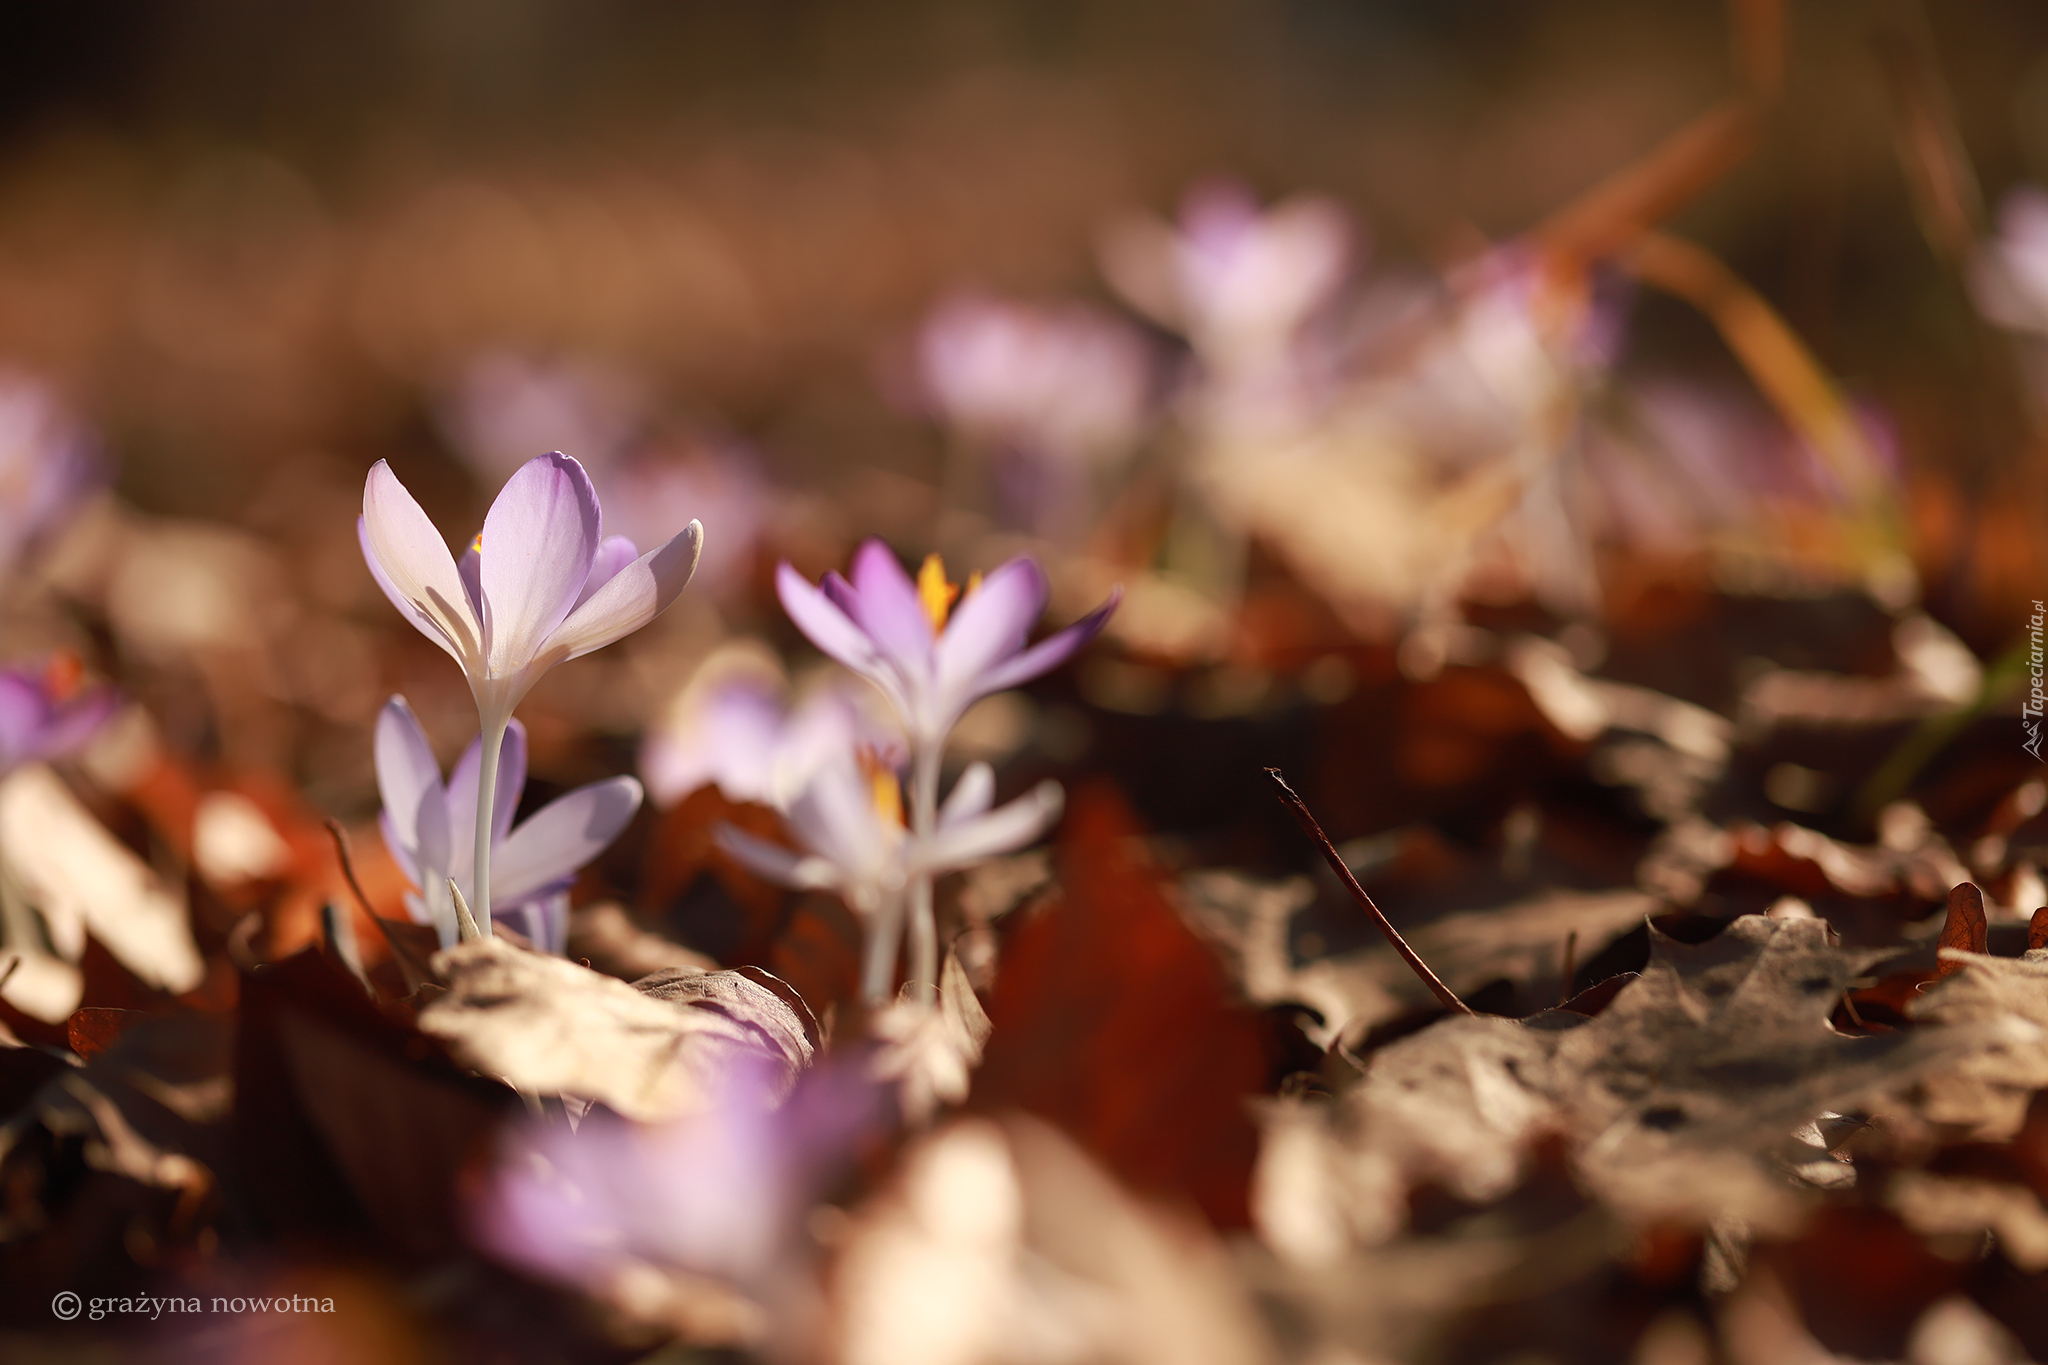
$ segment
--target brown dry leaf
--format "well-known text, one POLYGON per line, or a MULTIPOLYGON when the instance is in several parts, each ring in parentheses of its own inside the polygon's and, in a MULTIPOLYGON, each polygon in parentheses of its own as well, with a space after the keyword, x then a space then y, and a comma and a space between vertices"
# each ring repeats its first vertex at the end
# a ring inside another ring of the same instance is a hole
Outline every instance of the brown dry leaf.
POLYGON ((715 970, 714 960, 639 926, 618 902, 604 901, 571 911, 565 956, 569 961, 584 960, 595 970, 630 982, 667 969, 715 970))
POLYGON ((1939 953, 1945 976, 1927 986, 1906 1010, 1913 1019, 1951 1027, 2002 1028, 1948 1066, 1919 1080, 1908 1107, 1928 1123, 1963 1131, 1972 1140, 2001 1141, 2010 1138, 2023 1125, 2032 1093, 2048 1084, 2048 950, 2032 949, 2016 960, 1945 948, 1939 953))
MULTIPOLYGON (((1208 871, 1188 875, 1180 884, 1179 903, 1192 924, 1222 948, 1248 998, 1260 1004, 1296 1002, 1316 1011, 1323 1023, 1308 1027, 1311 1040, 1324 1047, 1356 1039, 1374 1025, 1435 1005, 1427 989, 1390 947, 1380 944, 1342 956, 1295 964, 1289 946, 1289 921, 1314 900, 1313 883, 1300 877, 1266 885, 1234 872, 1208 871)), ((1505 906, 1444 916, 1406 935, 1411 945, 1449 987, 1462 996, 1496 980, 1544 984, 1551 993, 1561 988, 1565 940, 1576 933, 1578 961, 1587 961, 1618 937, 1640 926, 1662 906, 1658 896, 1627 888, 1593 892, 1551 890, 1505 906)))
POLYGON ((1265 1331, 1221 1244, 1198 1223, 1147 1205, 1120 1186, 1058 1131, 1027 1118, 957 1121, 912 1149, 895 1187, 861 1210, 835 1276, 834 1357, 844 1365, 1038 1365, 1042 1362, 1101 1362, 1105 1365, 1256 1365, 1274 1358, 1265 1331))
POLYGON ((1491 1201, 1513 1186, 1533 1140, 1553 1130, 1570 1139, 1576 1176, 1615 1210, 1635 1219, 1700 1227, 1733 1215, 1757 1227, 1783 1226, 1798 1207, 1797 1190, 1841 1180, 1818 1133, 1798 1134, 1823 1113, 1851 1111, 1948 1065, 2006 1031, 2005 1026, 1921 1030, 1855 1039, 1834 1032, 1828 1019, 1847 984, 1885 952, 1835 948, 1820 921, 1744 916, 1704 945, 1685 945, 1652 931, 1652 961, 1596 1019, 1551 1010, 1525 1021, 1455 1016, 1372 1054, 1363 1083, 1341 1096, 1319 1125, 1272 1127, 1266 1157, 1296 1167, 1261 1166, 1261 1223, 1308 1250, 1383 1240, 1399 1230, 1407 1189, 1433 1180, 1468 1202, 1491 1201))
POLYGON ((870 1027, 883 1046, 871 1062, 870 1074, 877 1080, 895 1083, 905 1120, 917 1128, 928 1124, 941 1104, 956 1105, 967 1099, 972 1071, 978 1065, 993 1027, 955 952, 949 952, 942 972, 936 1009, 928 1002, 900 999, 876 1015, 870 1027))
MULTIPOLYGON (((176 994, 198 987, 206 970, 190 930, 185 906, 142 861, 106 831, 48 767, 29 764, 0 782, 0 853, 11 885, 40 913, 52 948, 63 961, 75 963, 84 955, 87 933, 104 944, 119 962, 149 986, 176 994)), ((7 1000, 37 1017, 58 1023, 69 1016, 80 1000, 33 989, 43 978, 27 969, 47 956, 33 950, 6 989, 7 1000)), ((16 928, 9 926, 8 938, 19 943, 16 928)))
POLYGON ((516 949, 494 938, 464 943, 437 955, 433 964, 450 989, 419 1011, 420 1030, 445 1041, 459 1061, 531 1093, 569 1095, 600 1102, 629 1117, 650 1121, 700 1109, 715 1100, 739 1067, 761 1067, 779 1080, 770 1088, 783 1095, 812 1058, 816 1034, 782 996, 737 973, 664 972, 636 987, 561 959, 516 949))

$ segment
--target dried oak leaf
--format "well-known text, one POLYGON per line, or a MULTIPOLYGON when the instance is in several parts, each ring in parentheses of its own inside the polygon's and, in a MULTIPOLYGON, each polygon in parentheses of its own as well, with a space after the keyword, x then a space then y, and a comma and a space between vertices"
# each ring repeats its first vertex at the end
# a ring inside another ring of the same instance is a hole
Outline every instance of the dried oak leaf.
MULTIPOLYGON (((1297 1003, 1316 1011, 1322 1022, 1309 1027, 1310 1038, 1322 1047, 1353 1040, 1377 1024, 1435 1005, 1434 998, 1406 964, 1383 942, 1353 953, 1296 964, 1288 945, 1290 920, 1314 900, 1313 883, 1301 877, 1267 885, 1228 870, 1191 873, 1181 882, 1178 899, 1191 924, 1222 948, 1248 998, 1260 1004, 1297 1003)), ((1646 892, 1622 889, 1596 892, 1551 891, 1501 907, 1447 915, 1407 934, 1409 942, 1445 983, 1462 996, 1498 979, 1541 984, 1551 993, 1560 987, 1567 938, 1576 933, 1580 961, 1589 960, 1616 938, 1638 927, 1661 907, 1658 898, 1646 892)))
POLYGON ((1189 1199, 1220 1226, 1243 1226, 1248 1220, 1247 1190, 1258 1137, 1243 1100, 1263 1088, 1268 1067, 1259 1017, 1238 1003, 1221 963, 1171 907, 1162 874, 1146 859, 1135 822, 1113 789, 1084 787, 1073 804, 1059 851, 1062 894, 1018 925, 1001 958, 989 1011, 994 1030, 974 1085, 974 1107, 985 1110, 1024 1109, 1057 1122, 1135 1189, 1189 1199))
POLYGON ((739 972, 665 971, 632 986, 562 959, 517 949, 494 938, 457 945, 437 955, 433 964, 449 989, 419 1011, 420 1030, 444 1041, 461 1062, 531 1093, 567 1095, 600 1102, 629 1117, 649 1121, 699 1109, 714 1101, 738 1068, 762 1068, 779 1079, 772 1089, 783 1095, 811 1060, 817 1045, 816 1025, 784 995, 739 972))
POLYGON ((1969 1139, 1993 1141, 2007 1140, 2023 1125, 2032 1093, 2048 1086, 2048 949, 2035 949, 2014 960, 1943 947, 1939 957, 1945 974, 1906 1006, 1909 1016, 1921 1022, 1954 1027, 2004 1025, 1986 1036, 1980 1046, 1956 1058, 1951 1065, 1920 1079, 1910 1099, 1909 1109, 1930 1124, 1963 1129, 1969 1139))
MULTIPOLYGON (((1363 1082, 1340 1097, 1324 1128, 1319 1169, 1335 1182, 1322 1197, 1346 1215, 1345 1235, 1368 1244, 1399 1229, 1399 1201, 1418 1180, 1435 1180, 1463 1199, 1485 1203, 1513 1185, 1531 1141, 1553 1130, 1568 1137, 1579 1178, 1609 1205, 1630 1218, 1698 1227, 1733 1213, 1760 1227, 1781 1226, 1797 1207, 1795 1170, 1826 1157, 1826 1147, 1794 1136, 1823 1112, 1851 1110, 1925 1076, 1982 1043, 1983 1029, 1919 1030, 1853 1039, 1833 1031, 1828 1017, 1845 986, 1884 952, 1835 948, 1820 921, 1744 916, 1704 945, 1685 945, 1653 931, 1651 961, 1596 1019, 1550 1010, 1524 1021, 1455 1016, 1373 1053, 1363 1082)), ((1317 1188, 1313 1179, 1293 1182, 1298 1200, 1317 1188)))

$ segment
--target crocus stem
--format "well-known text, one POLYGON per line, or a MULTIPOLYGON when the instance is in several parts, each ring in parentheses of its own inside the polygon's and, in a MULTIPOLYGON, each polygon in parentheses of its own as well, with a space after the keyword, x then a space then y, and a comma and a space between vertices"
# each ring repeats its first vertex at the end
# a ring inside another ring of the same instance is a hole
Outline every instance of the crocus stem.
MULTIPOLYGON (((910 965, 909 979, 915 995, 936 994, 938 962, 932 876, 922 871, 911 879, 907 888, 910 965)), ((937 796, 942 745, 920 745, 914 759, 911 789, 911 832, 921 846, 931 840, 936 822, 937 796)))
POLYGON ((478 781, 477 811, 473 862, 474 912, 480 933, 485 937, 493 936, 490 891, 490 861, 494 816, 494 803, 501 752, 509 718, 486 718, 481 737, 481 758, 478 781))
POLYGON ((869 917, 870 929, 863 966, 862 995, 867 1006, 879 1007, 887 1003, 894 978, 896 961, 901 941, 903 921, 903 905, 900 895, 883 900, 869 917))

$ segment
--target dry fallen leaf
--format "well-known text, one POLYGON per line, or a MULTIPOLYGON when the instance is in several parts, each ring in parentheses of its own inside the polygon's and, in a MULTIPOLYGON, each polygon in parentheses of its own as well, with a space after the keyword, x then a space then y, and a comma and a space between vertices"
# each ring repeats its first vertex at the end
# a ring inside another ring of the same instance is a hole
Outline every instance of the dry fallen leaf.
POLYGON ((436 955, 433 966, 449 988, 420 1011, 419 1026, 428 1035, 442 1039, 462 1062, 530 1093, 568 1095, 603 1103, 622 1114, 651 1121, 714 1104, 740 1069, 765 1068, 780 1095, 812 1060, 816 1031, 776 992, 738 973, 667 971, 636 987, 561 959, 517 949, 494 938, 464 943, 436 955))

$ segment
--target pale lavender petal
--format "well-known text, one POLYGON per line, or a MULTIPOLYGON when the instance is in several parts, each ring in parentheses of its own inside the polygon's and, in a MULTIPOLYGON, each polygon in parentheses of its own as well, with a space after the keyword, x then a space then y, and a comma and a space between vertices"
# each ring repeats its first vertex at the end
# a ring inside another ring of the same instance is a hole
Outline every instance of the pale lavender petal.
POLYGON ((358 536, 365 563, 374 581, 394 607, 421 632, 462 664, 464 657, 459 647, 438 622, 408 599, 382 568, 370 543, 367 522, 358 516, 358 536))
POLYGON ((553 452, 530 461, 513 474, 495 499, 484 523, 481 579, 491 672, 499 677, 512 674, 533 660, 574 607, 592 568, 600 537, 600 515, 596 494, 580 463, 565 455, 553 452))
POLYGON ((996 689, 977 687, 977 680, 985 673, 1019 653, 1045 605, 1048 593, 1045 575, 1030 558, 1016 558, 991 571, 979 588, 959 603, 939 644, 937 677, 941 694, 975 696, 996 689))
POLYGON ((373 575, 392 600, 410 605, 406 614, 461 661, 481 660, 481 628, 447 546, 423 510, 382 460, 377 461, 367 477, 359 531, 373 575))
POLYGON ((468 596, 471 607, 478 620, 484 620, 484 603, 481 576, 480 532, 457 560, 458 572, 468 596))
MULTIPOLYGON (((417 885, 436 900, 446 900, 445 888, 440 884, 455 871, 452 866, 454 855, 448 805, 444 794, 437 789, 423 792, 412 820, 414 835, 413 854, 418 874, 417 885)), ((465 839, 462 845, 464 856, 468 857, 469 840, 465 839)))
POLYGON ((418 847, 417 818, 423 795, 431 791, 438 798, 442 790, 441 774, 430 745, 413 711, 403 695, 393 695, 382 709, 375 725, 373 746, 375 774, 385 817, 392 822, 392 833, 409 849, 418 847))
POLYGON ((786 813, 786 821, 800 844, 854 877, 865 880, 877 876, 889 857, 892 833, 900 838, 900 832, 885 829, 873 802, 871 787, 849 756, 821 768, 786 813))
MULTIPOLYGON (((866 676, 872 677, 878 667, 874 643, 841 604, 834 601, 828 590, 813 586, 785 562, 777 566, 777 592, 786 613, 802 633, 824 654, 866 676)), ((827 574, 825 581, 828 585, 837 575, 827 574)))
POLYGON ((986 812, 992 803, 994 791, 993 771, 986 762, 974 762, 962 773, 937 814, 938 825, 942 829, 961 821, 977 817, 986 812))
POLYGON ((858 623, 883 653, 913 678, 928 675, 933 655, 933 629, 915 585, 887 545, 873 538, 860 545, 854 557, 851 578, 858 623))
POLYGON ((611 643, 648 623, 672 602, 689 580, 701 549, 703 533, 700 523, 695 521, 664 545, 643 555, 618 573, 576 609, 546 641, 545 657, 551 662, 575 658, 611 643))
POLYGON ((608 536, 600 542, 588 577, 576 600, 578 606, 639 557, 639 552, 631 539, 622 535, 608 536))
POLYGON ((639 783, 631 777, 621 776, 578 788, 549 803, 514 830, 492 856, 493 905, 515 903, 554 883, 571 877, 613 841, 632 819, 644 797, 639 783))
POLYGON ((41 685, 21 671, 0 672, 0 765, 10 768, 26 760, 26 755, 43 722, 46 700, 41 685))
MULTIPOLYGON (((416 887, 422 884, 422 878, 414 850, 400 832, 388 806, 378 817, 379 832, 387 850, 398 864, 410 884, 416 887)), ((417 824, 418 805, 408 818, 409 823, 417 824)))
POLYGON ((831 885, 833 880, 829 866, 821 859, 800 854, 786 847, 766 841, 728 824, 721 823, 713 829, 713 838, 718 847, 757 875, 778 884, 794 888, 820 888, 831 885))
POLYGON ((1057 667, 1077 652, 1099 633, 1120 602, 1123 590, 1119 584, 1102 606, 1090 614, 983 674, 974 686, 974 696, 985 695, 1017 686, 1057 667))
POLYGON ((817 588, 828 600, 851 620, 858 620, 857 595, 851 585, 836 571, 829 571, 822 576, 817 588))
POLYGON ((492 917, 495 923, 505 926, 520 934, 541 951, 558 956, 565 950, 568 922, 569 898, 566 890, 528 899, 512 906, 494 906, 492 917))
POLYGON ((913 849, 912 859, 917 868, 934 873, 962 867, 996 855, 1011 852, 1032 842, 1059 817, 1064 798, 1057 782, 1042 782, 1028 794, 990 812, 944 827, 913 849))

